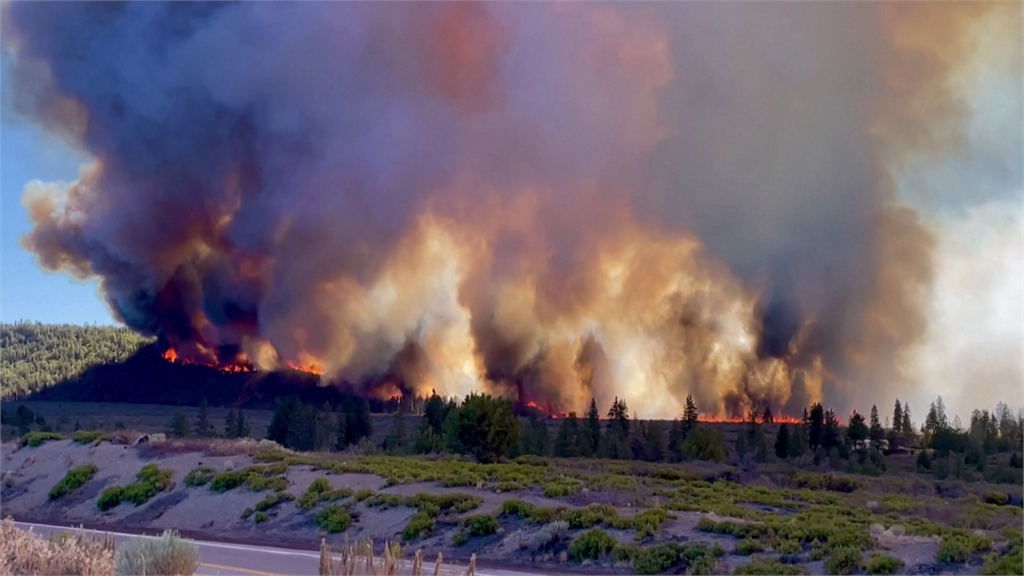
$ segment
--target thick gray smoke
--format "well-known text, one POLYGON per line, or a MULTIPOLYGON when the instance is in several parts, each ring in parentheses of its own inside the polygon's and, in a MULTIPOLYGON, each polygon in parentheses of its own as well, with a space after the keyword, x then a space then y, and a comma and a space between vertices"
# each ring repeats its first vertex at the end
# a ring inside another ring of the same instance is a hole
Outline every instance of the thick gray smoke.
POLYGON ((551 400, 568 410, 621 395, 651 415, 671 415, 688 392, 710 413, 741 413, 755 403, 792 413, 821 398, 843 410, 860 401, 883 401, 901 382, 902 357, 924 333, 921 294, 931 280, 932 239, 913 211, 895 206, 894 173, 904 156, 947 146, 965 119, 941 81, 969 50, 955 40, 976 14, 1010 5, 754 4, 184 3, 11 3, 4 6, 4 42, 16 52, 12 72, 18 110, 95 156, 96 160, 69 189, 34 184, 25 195, 35 228, 24 241, 46 268, 99 279, 115 317, 197 362, 313 365, 348 381, 463 392, 476 387, 517 388, 522 400, 551 400), (951 39, 933 52, 927 39, 951 39))

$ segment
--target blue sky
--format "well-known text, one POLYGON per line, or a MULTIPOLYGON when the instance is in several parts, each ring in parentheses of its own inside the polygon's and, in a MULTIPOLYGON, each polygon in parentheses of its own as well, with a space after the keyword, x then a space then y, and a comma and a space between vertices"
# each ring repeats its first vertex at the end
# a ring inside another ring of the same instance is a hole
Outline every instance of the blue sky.
POLYGON ((41 270, 32 256, 20 247, 19 239, 31 227, 21 201, 24 185, 34 179, 71 181, 77 178, 79 166, 87 158, 14 113, 10 97, 6 54, 2 63, 0 118, 0 219, 0 321, 30 320, 51 323, 83 323, 114 324, 110 314, 97 294, 95 282, 78 282, 64 274, 48 273, 41 270))

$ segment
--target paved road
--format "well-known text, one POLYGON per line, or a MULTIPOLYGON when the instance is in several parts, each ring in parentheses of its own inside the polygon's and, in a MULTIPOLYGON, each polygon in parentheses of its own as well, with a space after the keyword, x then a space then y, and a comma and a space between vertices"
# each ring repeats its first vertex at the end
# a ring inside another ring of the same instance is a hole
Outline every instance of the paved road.
MULTIPOLYGON (((199 549, 200 567, 195 575, 202 576, 261 576, 316 575, 319 568, 319 553, 313 552, 266 547, 203 541, 196 540, 199 549)), ((100 534, 107 533, 112 535, 117 543, 140 536, 113 532, 107 532, 20 522, 14 522, 18 527, 46 537, 52 532, 82 532, 100 534)), ((478 568, 475 573, 479 576, 530 576, 534 573, 485 568, 478 568)), ((455 575, 465 574, 465 567, 451 566, 442 574, 455 575)), ((424 563, 423 574, 432 574, 434 564, 432 558, 424 563)), ((409 574, 409 565, 404 572, 409 574)))

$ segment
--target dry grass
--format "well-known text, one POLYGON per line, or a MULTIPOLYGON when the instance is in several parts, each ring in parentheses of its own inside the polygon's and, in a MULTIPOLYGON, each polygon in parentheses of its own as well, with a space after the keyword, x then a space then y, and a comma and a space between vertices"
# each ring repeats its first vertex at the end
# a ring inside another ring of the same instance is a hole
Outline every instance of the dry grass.
POLYGON ((130 540, 118 549, 115 559, 115 575, 122 576, 156 574, 162 575, 191 576, 199 568, 198 549, 195 543, 181 538, 176 532, 167 529, 160 538, 137 538, 130 540))
POLYGON ((9 518, 0 523, 0 540, 2 547, 0 554, 0 575, 33 575, 108 576, 114 573, 114 547, 112 539, 108 537, 101 539, 87 536, 81 533, 74 537, 70 536, 49 540, 15 527, 13 521, 9 518))
MULTIPOLYGON (((423 576, 423 556, 421 550, 416 551, 411 561, 402 561, 403 550, 400 544, 388 542, 384 544, 382 557, 376 559, 372 540, 364 539, 352 544, 347 541, 340 547, 338 559, 324 539, 321 543, 319 576, 396 576, 400 574, 408 574, 412 576, 423 576)), ((443 556, 439 553, 432 572, 433 576, 448 575, 458 575, 475 576, 476 554, 472 556, 466 569, 462 571, 453 566, 443 564, 443 556)))

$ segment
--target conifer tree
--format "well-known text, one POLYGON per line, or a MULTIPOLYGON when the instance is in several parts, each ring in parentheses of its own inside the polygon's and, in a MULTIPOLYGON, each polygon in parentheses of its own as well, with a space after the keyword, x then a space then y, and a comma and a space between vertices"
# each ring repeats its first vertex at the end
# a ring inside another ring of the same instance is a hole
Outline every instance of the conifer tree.
POLYGON ((227 414, 225 422, 225 426, 224 437, 230 439, 238 438, 237 433, 238 431, 237 418, 234 410, 232 409, 227 414))
POLYGON ((780 459, 786 459, 789 455, 789 428, 788 424, 784 423, 780 425, 776 438, 774 449, 775 455, 780 459))
POLYGON ((203 438, 213 436, 213 427, 209 419, 209 414, 208 405, 204 396, 200 401, 198 416, 197 417, 195 431, 197 436, 203 438))

